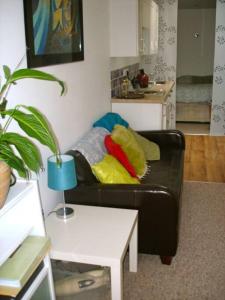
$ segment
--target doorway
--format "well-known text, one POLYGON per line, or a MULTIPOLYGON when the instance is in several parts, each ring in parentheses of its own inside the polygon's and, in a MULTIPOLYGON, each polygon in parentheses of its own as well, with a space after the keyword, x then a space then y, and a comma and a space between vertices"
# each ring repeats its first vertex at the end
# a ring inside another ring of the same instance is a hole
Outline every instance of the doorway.
POLYGON ((213 77, 214 56, 215 36, 216 4, 216 0, 178 0, 177 48, 176 100, 176 128, 181 130, 185 133, 204 134, 209 134, 210 126, 212 97, 213 77))

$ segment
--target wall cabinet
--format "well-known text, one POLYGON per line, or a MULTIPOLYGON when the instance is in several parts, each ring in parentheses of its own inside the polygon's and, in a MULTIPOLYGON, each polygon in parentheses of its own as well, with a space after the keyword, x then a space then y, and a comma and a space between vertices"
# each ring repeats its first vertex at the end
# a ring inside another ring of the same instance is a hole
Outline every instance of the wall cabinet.
POLYGON ((146 55, 150 54, 150 11, 151 7, 150 6, 151 0, 139 0, 139 51, 140 55, 146 55))
POLYGON ((127 57, 152 54, 157 53, 158 49, 158 5, 152 0, 110 0, 110 57, 127 57))
POLYGON ((139 0, 139 51, 140 55, 148 55, 157 53, 158 49, 158 5, 152 0, 139 0))
POLYGON ((138 0, 109 0, 110 6, 110 57, 122 57, 137 56, 139 55, 138 44, 138 0))

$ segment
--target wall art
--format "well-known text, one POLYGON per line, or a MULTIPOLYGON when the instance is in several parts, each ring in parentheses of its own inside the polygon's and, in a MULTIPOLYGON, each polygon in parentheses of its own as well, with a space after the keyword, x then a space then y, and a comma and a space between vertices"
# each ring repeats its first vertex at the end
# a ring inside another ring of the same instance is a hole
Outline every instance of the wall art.
POLYGON ((83 24, 82 4, 82 0, 24 0, 24 7, 25 27, 27 51, 27 62, 29 68, 70 62, 84 60, 83 24))

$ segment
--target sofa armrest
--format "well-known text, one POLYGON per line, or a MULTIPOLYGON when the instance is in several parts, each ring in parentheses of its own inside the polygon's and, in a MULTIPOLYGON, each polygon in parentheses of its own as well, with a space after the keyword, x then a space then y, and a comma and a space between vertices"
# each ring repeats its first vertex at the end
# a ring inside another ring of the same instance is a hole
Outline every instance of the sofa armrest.
POLYGON ((177 130, 154 130, 150 131, 138 131, 138 133, 149 140, 150 140, 156 143, 161 147, 172 148, 182 149, 185 150, 185 139, 184 135, 181 131, 177 130))

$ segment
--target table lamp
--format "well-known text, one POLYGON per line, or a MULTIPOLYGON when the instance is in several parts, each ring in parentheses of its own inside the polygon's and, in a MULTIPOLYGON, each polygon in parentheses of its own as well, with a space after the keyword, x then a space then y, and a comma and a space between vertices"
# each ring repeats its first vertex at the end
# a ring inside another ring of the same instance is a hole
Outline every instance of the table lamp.
POLYGON ((74 158, 70 155, 63 155, 55 156, 55 155, 48 158, 48 187, 54 190, 61 191, 63 191, 63 207, 58 209, 55 214, 60 218, 64 219, 64 220, 73 216, 74 212, 72 208, 68 207, 66 207, 64 196, 64 191, 67 190, 71 189, 77 186, 77 181, 75 169, 75 163, 74 158))

